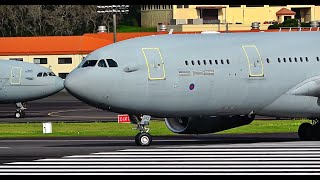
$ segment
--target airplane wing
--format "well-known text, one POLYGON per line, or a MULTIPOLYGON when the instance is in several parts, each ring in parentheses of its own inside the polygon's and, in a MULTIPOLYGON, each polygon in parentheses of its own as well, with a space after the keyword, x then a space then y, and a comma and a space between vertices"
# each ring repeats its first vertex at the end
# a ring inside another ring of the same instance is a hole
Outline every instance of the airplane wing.
POLYGON ((313 77, 308 79, 300 83, 291 89, 286 93, 284 93, 290 95, 305 96, 309 96, 320 97, 320 76, 315 76, 313 77))

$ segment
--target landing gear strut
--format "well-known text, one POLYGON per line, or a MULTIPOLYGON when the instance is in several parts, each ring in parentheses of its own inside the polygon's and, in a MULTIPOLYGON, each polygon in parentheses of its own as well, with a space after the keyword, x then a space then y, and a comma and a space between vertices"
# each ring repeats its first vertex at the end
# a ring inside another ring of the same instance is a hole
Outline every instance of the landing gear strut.
POLYGON ((132 115, 130 115, 130 119, 132 122, 132 123, 136 124, 136 127, 134 129, 141 131, 135 136, 135 141, 138 146, 148 146, 151 144, 152 140, 152 136, 148 133, 150 129, 146 127, 148 125, 151 118, 151 116, 145 115, 141 116, 143 117, 132 115))
POLYGON ((26 103, 24 103, 18 102, 17 104, 16 102, 16 107, 15 118, 24 118, 25 116, 25 112, 23 111, 27 109, 26 107, 26 103))
POLYGON ((312 119, 312 123, 303 123, 299 126, 298 133, 300 139, 303 140, 309 141, 312 140, 320 140, 320 121, 317 119, 313 120, 312 119))

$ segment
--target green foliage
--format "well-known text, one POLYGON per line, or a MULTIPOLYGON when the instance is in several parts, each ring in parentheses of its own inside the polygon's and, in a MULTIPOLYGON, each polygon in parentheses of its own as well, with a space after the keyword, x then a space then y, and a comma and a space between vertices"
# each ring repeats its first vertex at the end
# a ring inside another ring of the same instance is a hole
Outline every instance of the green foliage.
MULTIPOLYGON (((269 26, 268 29, 279 29, 279 27, 298 27, 298 19, 288 19, 286 20, 282 23, 279 24, 277 23, 269 26)), ((303 22, 299 25, 302 27, 310 27, 310 23, 303 23, 303 22)))
MULTIPOLYGON (((97 5, 18 5, 0 5, 0 36, 47 36, 82 35, 86 33, 92 33, 97 32, 97 28, 102 25, 106 26, 108 32, 112 32, 113 26, 113 17, 111 12, 105 13, 98 13, 97 5)), ((129 14, 125 15, 121 14, 117 16, 117 23, 120 24, 132 26, 140 26, 140 5, 133 5, 129 7, 129 14)))

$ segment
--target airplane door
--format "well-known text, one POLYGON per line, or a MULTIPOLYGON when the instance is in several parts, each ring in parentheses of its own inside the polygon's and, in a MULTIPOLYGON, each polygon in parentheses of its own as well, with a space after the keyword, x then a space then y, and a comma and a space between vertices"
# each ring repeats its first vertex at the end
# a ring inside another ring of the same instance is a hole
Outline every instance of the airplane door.
POLYGON ((20 67, 12 67, 11 72, 10 83, 13 84, 20 84, 21 82, 21 74, 22 68, 20 67))
POLYGON ((165 78, 165 69, 163 59, 160 51, 159 48, 142 48, 142 51, 145 59, 148 72, 148 79, 151 80, 164 80, 165 78))
POLYGON ((244 52, 247 59, 248 64, 249 68, 249 77, 263 77, 264 75, 263 67, 263 63, 259 52, 257 47, 254 45, 246 45, 242 46, 244 52))

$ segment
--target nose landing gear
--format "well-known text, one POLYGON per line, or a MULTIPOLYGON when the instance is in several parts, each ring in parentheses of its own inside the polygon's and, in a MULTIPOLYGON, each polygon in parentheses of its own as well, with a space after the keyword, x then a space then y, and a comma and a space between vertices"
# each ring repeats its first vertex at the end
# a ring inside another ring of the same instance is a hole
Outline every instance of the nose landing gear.
POLYGON ((151 116, 145 115, 141 116, 143 117, 132 115, 130 115, 130 119, 132 122, 132 123, 136 124, 136 127, 134 129, 141 131, 135 136, 135 141, 138 146, 148 146, 151 144, 152 140, 152 136, 148 133, 150 129, 146 126, 149 125, 149 122, 151 118, 151 116))
POLYGON ((27 109, 26 107, 26 103, 24 103, 18 102, 17 104, 16 102, 16 107, 15 118, 24 118, 25 116, 25 112, 23 111, 27 109))

